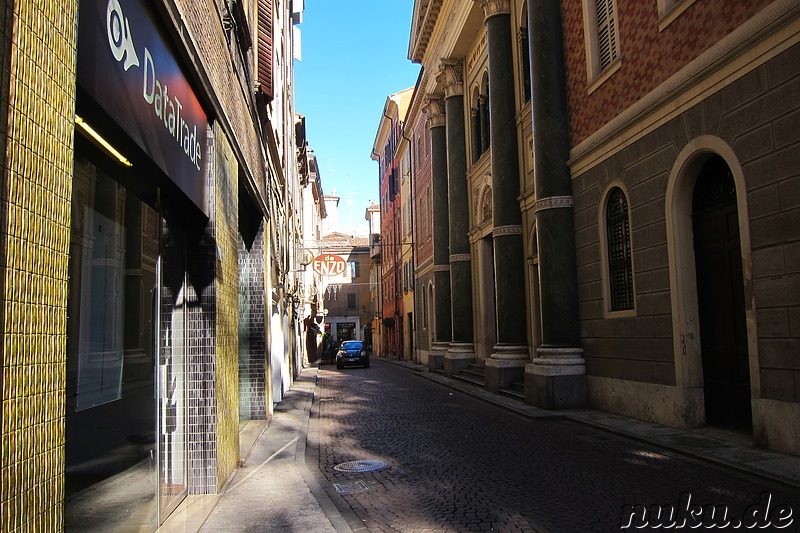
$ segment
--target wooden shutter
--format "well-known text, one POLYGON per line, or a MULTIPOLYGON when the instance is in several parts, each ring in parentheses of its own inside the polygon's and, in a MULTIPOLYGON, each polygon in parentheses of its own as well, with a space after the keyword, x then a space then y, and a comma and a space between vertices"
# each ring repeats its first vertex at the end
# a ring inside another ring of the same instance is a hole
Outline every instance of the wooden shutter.
POLYGON ((274 61, 274 0, 258 0, 258 82, 260 92, 269 100, 274 99, 274 71, 273 67, 274 61))
POLYGON ((616 18, 613 0, 596 0, 596 18, 599 64, 601 71, 608 67, 617 57, 618 53, 616 29, 616 18))

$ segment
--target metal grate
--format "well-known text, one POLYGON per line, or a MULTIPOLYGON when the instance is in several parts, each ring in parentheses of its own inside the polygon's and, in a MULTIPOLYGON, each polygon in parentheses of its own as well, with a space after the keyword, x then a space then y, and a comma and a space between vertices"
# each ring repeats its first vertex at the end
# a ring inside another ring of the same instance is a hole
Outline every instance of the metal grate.
POLYGON ((362 481, 356 481, 358 482, 339 484, 334 482, 333 486, 338 493, 343 494, 350 494, 364 492, 370 490, 369 486, 362 481))
POLYGON ((611 311, 634 309, 634 300, 629 220, 628 213, 628 205, 624 192, 616 186, 610 192, 607 206, 606 215, 611 311))
POLYGON ((334 466, 334 470, 341 472, 367 472, 377 470, 386 467, 388 463, 378 460, 359 460, 347 462, 334 466))

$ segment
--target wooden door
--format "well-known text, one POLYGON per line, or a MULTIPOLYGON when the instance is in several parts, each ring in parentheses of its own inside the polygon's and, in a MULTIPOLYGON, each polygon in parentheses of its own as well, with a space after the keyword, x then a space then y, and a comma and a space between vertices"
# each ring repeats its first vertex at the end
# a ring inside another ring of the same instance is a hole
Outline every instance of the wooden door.
POLYGON ((744 288, 735 187, 731 173, 724 160, 715 156, 704 166, 698 179, 693 198, 693 223, 702 357, 704 377, 706 420, 708 424, 748 430, 752 429, 750 379, 745 314, 744 288))

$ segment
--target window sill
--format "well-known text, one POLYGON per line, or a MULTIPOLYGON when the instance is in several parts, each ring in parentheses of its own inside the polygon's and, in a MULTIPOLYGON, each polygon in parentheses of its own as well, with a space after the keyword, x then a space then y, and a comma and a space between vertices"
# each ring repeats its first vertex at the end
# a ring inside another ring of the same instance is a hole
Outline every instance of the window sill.
POLYGON ((618 58, 613 62, 602 72, 592 81, 589 84, 587 88, 587 93, 591 94, 601 85, 607 80, 616 72, 621 68, 622 62, 621 58, 618 58))
POLYGON ((696 1, 694 0, 680 0, 666 12, 662 14, 657 23, 659 31, 662 32, 687 9, 696 1))
POLYGON ((631 309, 616 311, 610 311, 606 310, 604 314, 604 319, 627 318, 636 317, 637 315, 635 308, 631 309))

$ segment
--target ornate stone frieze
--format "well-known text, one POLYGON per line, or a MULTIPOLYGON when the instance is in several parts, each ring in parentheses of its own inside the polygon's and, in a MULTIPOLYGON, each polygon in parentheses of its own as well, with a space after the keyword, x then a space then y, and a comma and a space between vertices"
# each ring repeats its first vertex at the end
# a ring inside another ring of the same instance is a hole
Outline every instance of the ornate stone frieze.
POLYGON ((440 73, 444 76, 445 92, 445 97, 463 95, 464 91, 463 74, 464 71, 462 59, 454 59, 442 58, 440 61, 440 73))
POLYGON ((511 10, 510 0, 481 0, 481 6, 483 10, 485 20, 493 16, 500 14, 510 14, 511 10))
POLYGON ((496 237, 512 235, 520 235, 524 232, 521 225, 506 225, 504 226, 498 226, 493 229, 493 237, 496 237))
POLYGON ((428 124, 429 128, 441 126, 445 126, 446 122, 445 109, 445 103, 441 94, 429 94, 427 100, 427 107, 429 114, 428 124))
POLYGON ((449 264, 445 265, 434 265, 432 269, 433 272, 449 272, 450 268, 449 264))
POLYGON ((565 208, 571 208, 573 205, 573 196, 556 196, 554 197, 545 198, 535 201, 533 209, 534 213, 548 209, 565 208))
POLYGON ((464 254, 451 254, 449 257, 451 263, 456 262, 467 262, 471 261, 471 257, 470 254, 466 253, 464 254))

